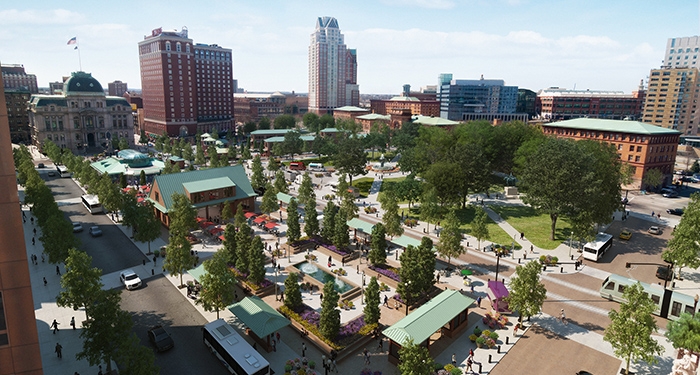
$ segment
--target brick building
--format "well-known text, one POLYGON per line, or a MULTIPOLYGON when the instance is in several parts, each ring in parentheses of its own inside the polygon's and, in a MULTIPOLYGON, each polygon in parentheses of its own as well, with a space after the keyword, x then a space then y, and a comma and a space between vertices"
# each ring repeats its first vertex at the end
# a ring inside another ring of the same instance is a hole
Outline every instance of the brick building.
POLYGON ((641 83, 639 89, 629 94, 619 91, 581 90, 570 90, 559 88, 550 88, 539 91, 537 95, 537 111, 544 120, 565 120, 584 117, 619 120, 627 119, 638 120, 642 119, 642 112, 646 93, 641 83))

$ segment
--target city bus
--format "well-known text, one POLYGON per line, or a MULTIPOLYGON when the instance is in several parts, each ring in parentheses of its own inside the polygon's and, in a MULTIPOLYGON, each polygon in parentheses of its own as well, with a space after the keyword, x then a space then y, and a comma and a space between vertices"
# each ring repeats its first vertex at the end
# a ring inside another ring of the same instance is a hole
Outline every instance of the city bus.
POLYGON ((585 244, 583 250, 583 255, 584 259, 592 260, 596 262, 602 258, 607 250, 612 246, 613 236, 609 234, 601 232, 597 234, 594 240, 590 242, 585 244))
POLYGON ((60 177, 64 178, 68 178, 72 177, 72 172, 70 172, 66 166, 62 165, 57 165, 56 168, 58 173, 60 177))
POLYGON ((81 199, 83 204, 90 214, 94 214, 103 212, 103 207, 99 201, 98 197, 95 195, 82 195, 81 199))
POLYGON ((211 353, 217 357, 230 373, 238 375, 270 375, 270 363, 256 350, 239 334, 227 323, 222 319, 218 319, 203 326, 202 330, 204 344, 210 349, 211 353))

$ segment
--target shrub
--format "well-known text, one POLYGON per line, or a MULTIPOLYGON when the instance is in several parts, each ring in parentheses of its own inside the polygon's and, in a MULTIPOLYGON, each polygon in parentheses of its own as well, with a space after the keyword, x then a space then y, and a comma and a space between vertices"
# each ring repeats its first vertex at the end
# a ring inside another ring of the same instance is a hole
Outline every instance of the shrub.
POLYGON ((480 347, 485 345, 486 340, 483 336, 479 336, 475 341, 477 345, 478 346, 480 347))
POLYGON ((434 367, 434 371, 437 371, 443 369, 444 366, 441 364, 437 362, 435 362, 433 363, 434 367))
POLYGON ((499 336, 496 332, 490 332, 492 333, 488 336, 495 341, 496 340, 500 337, 499 336))
POLYGON ((160 250, 157 249, 153 251, 153 253, 155 257, 159 257, 160 255, 160 250))
POLYGON ((480 336, 482 332, 482 331, 478 326, 474 328, 473 334, 477 336, 480 336))
POLYGON ((451 372, 455 367, 455 366, 451 364, 448 364, 444 366, 444 369, 449 372, 451 372))
POLYGON ((471 334, 469 337, 469 338, 471 342, 475 342, 478 336, 475 334, 471 334))
POLYGON ((490 336, 491 332, 490 330, 484 330, 483 332, 482 330, 481 336, 488 337, 490 336))
POLYGON ((457 367, 455 367, 450 371, 450 375, 462 375, 463 373, 461 369, 457 367))

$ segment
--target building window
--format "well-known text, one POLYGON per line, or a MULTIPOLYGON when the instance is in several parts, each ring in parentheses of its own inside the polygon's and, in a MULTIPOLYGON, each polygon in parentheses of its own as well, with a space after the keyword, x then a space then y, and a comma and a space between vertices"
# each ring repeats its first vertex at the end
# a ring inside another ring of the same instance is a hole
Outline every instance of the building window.
POLYGON ((634 146, 632 145, 629 146, 629 151, 632 152, 634 151, 634 146))
POLYGON ((80 122, 79 117, 74 117, 74 129, 80 129, 80 122))
POLYGON ((643 151, 642 150, 642 146, 637 146, 637 147, 636 151, 639 152, 643 151))
POLYGON ((635 156, 635 162, 639 162, 640 160, 640 156, 635 156))
POLYGON ((171 51, 171 45, 169 41, 166 41, 165 45, 166 51, 171 51))

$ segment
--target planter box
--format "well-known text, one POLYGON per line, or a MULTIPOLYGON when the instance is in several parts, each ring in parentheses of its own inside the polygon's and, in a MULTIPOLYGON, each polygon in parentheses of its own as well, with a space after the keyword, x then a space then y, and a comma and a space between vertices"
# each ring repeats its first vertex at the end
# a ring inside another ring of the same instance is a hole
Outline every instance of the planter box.
POLYGON ((387 285, 394 289, 398 288, 398 281, 395 280, 389 277, 382 275, 375 271, 367 267, 362 270, 364 270, 366 274, 368 279, 372 277, 373 276, 377 278, 377 282, 379 283, 383 282, 387 285))
POLYGON ((324 246, 320 246, 316 249, 327 256, 331 256, 332 258, 337 260, 343 263, 348 263, 353 260, 359 257, 359 253, 357 251, 353 251, 346 255, 342 255, 329 249, 324 246))
POLYGON ((243 281, 238 281, 238 285, 248 293, 261 298, 268 295, 274 294, 274 287, 275 289, 274 282, 272 285, 262 288, 255 290, 252 288, 250 286, 247 282, 243 281))

